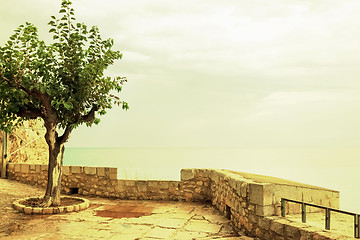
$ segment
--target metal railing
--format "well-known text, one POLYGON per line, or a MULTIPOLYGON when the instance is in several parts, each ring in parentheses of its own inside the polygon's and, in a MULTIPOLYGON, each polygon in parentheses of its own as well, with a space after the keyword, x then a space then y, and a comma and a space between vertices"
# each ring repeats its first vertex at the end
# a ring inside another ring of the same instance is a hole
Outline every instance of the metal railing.
POLYGON ((335 212, 353 216, 354 218, 354 237, 356 238, 360 238, 360 230, 359 226, 360 222, 360 215, 355 213, 345 211, 333 208, 323 206, 310 203, 306 203, 301 201, 292 200, 284 198, 281 198, 281 213, 282 217, 285 217, 285 204, 286 202, 290 202, 294 203, 301 204, 302 222, 306 224, 306 206, 308 206, 323 209, 325 210, 325 228, 326 230, 330 230, 330 226, 331 212, 335 212))

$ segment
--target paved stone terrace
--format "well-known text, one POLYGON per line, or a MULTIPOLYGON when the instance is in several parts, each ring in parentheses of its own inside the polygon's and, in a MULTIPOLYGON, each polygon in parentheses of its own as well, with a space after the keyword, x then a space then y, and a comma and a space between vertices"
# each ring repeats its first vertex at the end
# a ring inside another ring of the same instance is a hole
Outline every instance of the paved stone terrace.
POLYGON ((137 201, 131 201, 94 197, 87 197, 91 203, 90 208, 82 212, 54 215, 27 215, 19 213, 12 208, 12 202, 17 199, 32 196, 42 195, 44 190, 36 187, 9 180, 0 179, 0 239, 55 239, 115 239, 128 240, 162 239, 185 240, 189 239, 250 240, 254 239, 244 236, 239 236, 226 218, 220 215, 210 204, 182 202, 137 201))

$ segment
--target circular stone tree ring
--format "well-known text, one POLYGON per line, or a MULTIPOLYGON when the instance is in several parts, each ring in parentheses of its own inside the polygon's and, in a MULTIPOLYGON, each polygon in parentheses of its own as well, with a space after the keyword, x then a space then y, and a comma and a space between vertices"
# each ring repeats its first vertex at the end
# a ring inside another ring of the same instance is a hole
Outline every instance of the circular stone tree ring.
POLYGON ((23 199, 17 200, 13 203, 13 207, 17 210, 26 214, 59 214, 63 213, 76 212, 87 209, 89 206, 89 202, 87 199, 76 197, 71 197, 67 196, 65 197, 61 197, 61 205, 52 207, 39 207, 38 204, 41 203, 42 197, 31 197, 23 199))

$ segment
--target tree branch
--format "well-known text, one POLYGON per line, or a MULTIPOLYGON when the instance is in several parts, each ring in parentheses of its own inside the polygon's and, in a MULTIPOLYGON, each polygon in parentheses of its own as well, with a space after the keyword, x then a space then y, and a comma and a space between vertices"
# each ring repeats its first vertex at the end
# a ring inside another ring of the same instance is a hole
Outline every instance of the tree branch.
POLYGON ((25 87, 19 83, 15 81, 12 81, 4 76, 3 73, 4 69, 3 69, 0 74, 0 78, 4 80, 9 86, 14 88, 18 88, 22 90, 28 95, 40 101, 45 111, 41 113, 43 118, 44 117, 49 118, 52 122, 56 122, 57 120, 57 114, 54 110, 51 105, 50 97, 47 93, 43 93, 36 89, 35 88, 31 90, 25 87))
POLYGON ((35 119, 39 117, 41 117, 42 118, 43 116, 40 110, 35 108, 23 108, 21 109, 20 110, 20 111, 16 113, 17 116, 25 118, 35 119))
POLYGON ((72 131, 72 129, 71 124, 68 124, 62 136, 58 137, 57 141, 61 144, 65 143, 70 137, 70 135, 72 131))
POLYGON ((84 122, 93 122, 95 119, 95 112, 99 109, 98 105, 93 105, 93 106, 89 113, 83 116, 81 116, 80 120, 84 122))
MULTIPOLYGON (((93 106, 89 113, 80 117, 79 120, 85 122, 93 122, 95 119, 95 112, 100 108, 96 105, 93 105, 93 106)), ((64 132, 62 136, 58 137, 57 141, 61 144, 66 142, 69 138, 72 131, 72 124, 76 124, 76 122, 72 122, 67 125, 64 132)))

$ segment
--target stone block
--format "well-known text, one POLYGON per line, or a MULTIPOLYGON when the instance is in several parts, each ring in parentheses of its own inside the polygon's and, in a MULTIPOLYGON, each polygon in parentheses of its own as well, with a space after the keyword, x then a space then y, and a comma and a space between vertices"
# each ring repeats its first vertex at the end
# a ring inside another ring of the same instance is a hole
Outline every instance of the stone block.
POLYGON ((253 230, 254 225, 253 224, 249 222, 245 222, 244 226, 247 231, 250 232, 253 230))
POLYGON ((249 187, 248 183, 244 182, 242 182, 240 188, 241 197, 244 198, 246 198, 248 194, 248 185, 249 187))
POLYGON ((15 167, 15 172, 20 172, 21 170, 21 164, 15 164, 15 165, 14 169, 15 167))
POLYGON ((97 183, 99 179, 98 180, 97 176, 94 176, 90 177, 90 182, 93 183, 97 183))
POLYGON ((101 177, 104 177, 105 175, 105 168, 103 167, 98 167, 97 170, 97 175, 101 177))
POLYGON ((151 188, 158 188, 159 184, 159 181, 153 180, 151 181, 146 181, 148 182, 148 186, 151 188))
POLYGON ((138 191, 142 192, 146 192, 147 190, 147 186, 146 181, 137 181, 136 184, 138 191))
POLYGON ((258 205, 264 205, 264 198, 263 200, 264 194, 263 189, 263 185, 255 183, 250 183, 249 186, 249 197, 250 203, 252 203, 258 205))
POLYGON ((265 184, 267 185, 263 185, 263 195, 264 193, 263 199, 263 203, 264 205, 268 205, 273 204, 280 201, 277 200, 275 195, 276 191, 276 186, 272 184, 265 184))
POLYGON ((35 172, 37 173, 41 173, 41 165, 35 165, 35 172))
POLYGON ((188 192, 185 192, 184 195, 186 201, 191 201, 193 197, 193 194, 188 192))
POLYGON ((43 208, 42 214, 53 214, 53 208, 51 207, 47 208, 43 208))
POLYGON ((31 172, 35 172, 36 168, 36 165, 33 164, 29 165, 29 167, 31 172))
POLYGON ((41 171, 48 171, 48 165, 41 165, 41 171))
POLYGON ((125 186, 125 181, 127 180, 118 180, 117 183, 118 186, 125 186))
POLYGON ((248 210, 251 211, 255 212, 255 206, 257 206, 252 204, 248 206, 248 210))
POLYGON ((270 230, 282 236, 283 236, 284 232, 284 225, 281 223, 274 221, 272 221, 270 225, 270 230))
POLYGON ((71 173, 76 174, 80 174, 82 171, 82 167, 80 166, 71 166, 71 173))
POLYGON ((109 174, 117 174, 117 170, 119 169, 115 168, 109 168, 109 174))
POLYGON ((248 215, 248 219, 250 223, 252 223, 256 225, 258 225, 259 221, 259 219, 260 217, 256 215, 251 213, 251 214, 248 215))
POLYGON ((77 205, 72 206, 74 207, 74 211, 78 212, 79 210, 80 212, 80 205, 79 204, 77 205))
POLYGON ((313 232, 310 232, 306 229, 298 229, 300 230, 300 234, 301 234, 300 240, 304 240, 313 239, 312 236, 313 236, 313 232))
POLYGON ((96 175, 96 168, 94 167, 84 167, 84 173, 90 175, 96 175))
POLYGON ((67 212, 73 212, 74 210, 74 205, 72 205, 64 207, 64 211, 67 212))
POLYGON ((180 183, 181 182, 175 181, 170 181, 169 183, 170 187, 173 187, 178 188, 180 183))
POLYGON ((258 224, 260 228, 266 231, 268 231, 270 229, 270 225, 271 221, 269 219, 265 218, 259 218, 259 220, 258 224))
POLYGON ((28 164, 21 164, 21 173, 29 173, 29 169, 30 171, 29 166, 28 164))
POLYGON ((126 187, 123 185, 118 185, 115 189, 118 193, 121 192, 125 192, 126 191, 126 187))
POLYGON ((216 170, 211 170, 210 173, 210 179, 216 184, 218 183, 220 179, 219 176, 219 175, 216 170))
POLYGON ((135 181, 133 180, 125 180, 125 186, 135 186, 135 181))
POLYGON ((65 175, 69 175, 70 173, 70 167, 68 166, 63 166, 62 169, 62 173, 65 175))
POLYGON ((263 232, 260 228, 256 228, 255 233, 256 236, 261 239, 264 239, 264 230, 263 232))
POLYGON ((42 208, 33 208, 33 213, 36 214, 42 214, 42 208))
POLYGON ((32 214, 33 212, 33 208, 31 207, 25 207, 24 209, 24 213, 27 214, 32 214))
POLYGON ((169 182, 167 181, 159 181, 159 188, 162 189, 168 189, 169 187, 169 182))
POLYGON ((296 239, 300 239, 301 235, 299 228, 294 226, 289 225, 285 225, 284 231, 285 233, 285 237, 296 239))
POLYGON ((181 181, 184 181, 192 179, 196 176, 195 175, 194 169, 182 169, 181 172, 181 181))
POLYGON ((281 214, 281 203, 275 203, 277 204, 273 204, 274 210, 274 215, 276 216, 280 216, 281 214))
POLYGON ((117 179, 117 173, 110 173, 109 175, 109 179, 114 179, 112 180, 117 179))
POLYGON ((262 210, 262 215, 259 216, 271 216, 275 215, 275 209, 274 205, 266 205, 262 207, 263 211, 262 210))
POLYGON ((330 199, 330 207, 338 209, 339 207, 339 192, 335 192, 331 194, 330 199))
POLYGON ((8 166, 8 171, 13 172, 15 171, 15 165, 11 163, 9 163, 8 166))

